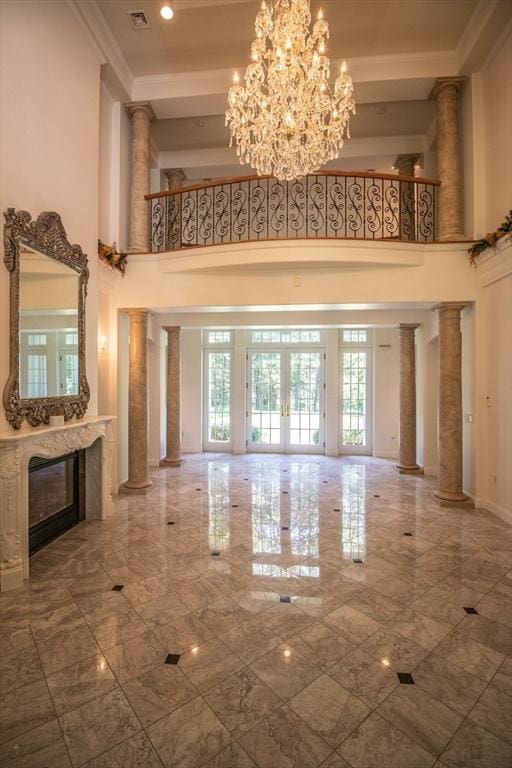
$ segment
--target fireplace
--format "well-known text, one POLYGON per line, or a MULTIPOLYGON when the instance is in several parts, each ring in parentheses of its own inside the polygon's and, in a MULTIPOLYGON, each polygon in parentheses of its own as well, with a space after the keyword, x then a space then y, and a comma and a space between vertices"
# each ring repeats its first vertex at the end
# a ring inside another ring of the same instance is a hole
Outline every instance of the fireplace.
POLYGON ((33 457, 29 462, 28 495, 29 554, 32 554, 85 518, 85 451, 82 449, 63 456, 48 458, 33 457))

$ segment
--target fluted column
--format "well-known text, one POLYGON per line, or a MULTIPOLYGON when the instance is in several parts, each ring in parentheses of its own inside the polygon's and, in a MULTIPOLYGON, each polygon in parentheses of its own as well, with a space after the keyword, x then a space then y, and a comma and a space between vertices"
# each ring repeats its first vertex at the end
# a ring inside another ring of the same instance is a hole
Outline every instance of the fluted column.
POLYGON ((130 319, 129 370, 128 415, 128 480, 123 485, 120 490, 124 492, 144 492, 151 484, 149 477, 148 454, 148 405, 147 382, 147 341, 148 321, 150 314, 146 309, 133 309, 126 311, 130 319))
POLYGON ((150 192, 149 174, 150 168, 150 124, 155 115, 149 102, 134 102, 125 106, 131 117, 132 127, 131 178, 130 203, 130 252, 147 252, 149 248, 149 208, 144 196, 150 192))
POLYGON ((437 106, 437 158, 438 178, 441 182, 437 199, 437 240, 442 241, 463 239, 461 216, 461 187, 460 180, 458 95, 465 78, 461 77, 438 78, 429 97, 435 99, 437 106))
POLYGON ((181 329, 177 325, 163 328, 167 333, 167 387, 166 406, 167 410, 166 425, 166 457, 161 461, 161 465, 180 466, 182 462, 181 455, 181 329))
POLYGON ((439 417, 438 440, 438 488, 433 495, 441 502, 448 505, 468 502, 468 496, 462 492, 462 397, 461 336, 460 313, 466 304, 445 302, 435 307, 439 314, 439 417))
POLYGON ((419 324, 400 324, 399 329, 400 357, 399 423, 399 459, 398 468, 401 473, 418 473, 420 469, 416 461, 416 376, 415 353, 415 331, 419 324))

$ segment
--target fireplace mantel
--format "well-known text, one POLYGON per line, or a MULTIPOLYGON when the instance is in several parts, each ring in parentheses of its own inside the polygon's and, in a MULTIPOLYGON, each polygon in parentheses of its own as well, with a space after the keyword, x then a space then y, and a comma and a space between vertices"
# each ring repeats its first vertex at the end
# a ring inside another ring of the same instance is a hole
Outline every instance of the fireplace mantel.
POLYGON ((69 422, 59 426, 47 426, 0 433, 0 592, 22 586, 23 582, 29 575, 28 534, 28 469, 30 459, 35 456, 47 458, 68 454, 80 449, 87 449, 100 437, 101 453, 98 481, 101 489, 100 504, 88 505, 86 499, 86 518, 106 518, 111 510, 112 503, 111 488, 111 475, 114 438, 113 425, 115 417, 107 416, 91 416, 78 421, 69 422))

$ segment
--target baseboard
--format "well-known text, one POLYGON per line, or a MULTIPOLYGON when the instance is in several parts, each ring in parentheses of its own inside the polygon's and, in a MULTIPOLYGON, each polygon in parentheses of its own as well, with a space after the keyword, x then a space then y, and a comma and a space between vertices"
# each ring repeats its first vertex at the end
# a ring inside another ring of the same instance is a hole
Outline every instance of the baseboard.
POLYGON ((512 525, 512 510, 508 509, 489 500, 479 497, 474 498, 476 508, 483 508, 487 510, 499 518, 507 523, 512 525))
POLYGON ((395 460, 398 459, 398 451, 374 450, 371 455, 376 458, 382 458, 395 460))
POLYGON ((426 476, 433 477, 437 477, 437 474, 438 470, 437 466, 425 466, 424 469, 424 475, 426 476))

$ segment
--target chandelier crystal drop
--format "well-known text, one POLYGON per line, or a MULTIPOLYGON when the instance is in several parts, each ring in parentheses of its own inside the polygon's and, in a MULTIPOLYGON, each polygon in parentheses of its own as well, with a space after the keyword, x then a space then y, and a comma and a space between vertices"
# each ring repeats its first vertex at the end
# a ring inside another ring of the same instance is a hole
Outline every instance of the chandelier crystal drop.
POLYGON ((345 131, 349 139, 349 113, 355 113, 352 81, 344 63, 332 89, 329 84, 331 63, 325 54, 329 28, 321 10, 311 32, 310 0, 271 0, 263 2, 255 20, 256 37, 251 46, 251 62, 246 70, 243 85, 237 72, 229 92, 226 122, 230 129, 230 147, 235 142, 240 164, 248 163, 261 175, 270 175, 282 180, 292 180, 314 172, 331 160, 338 158, 345 131))

